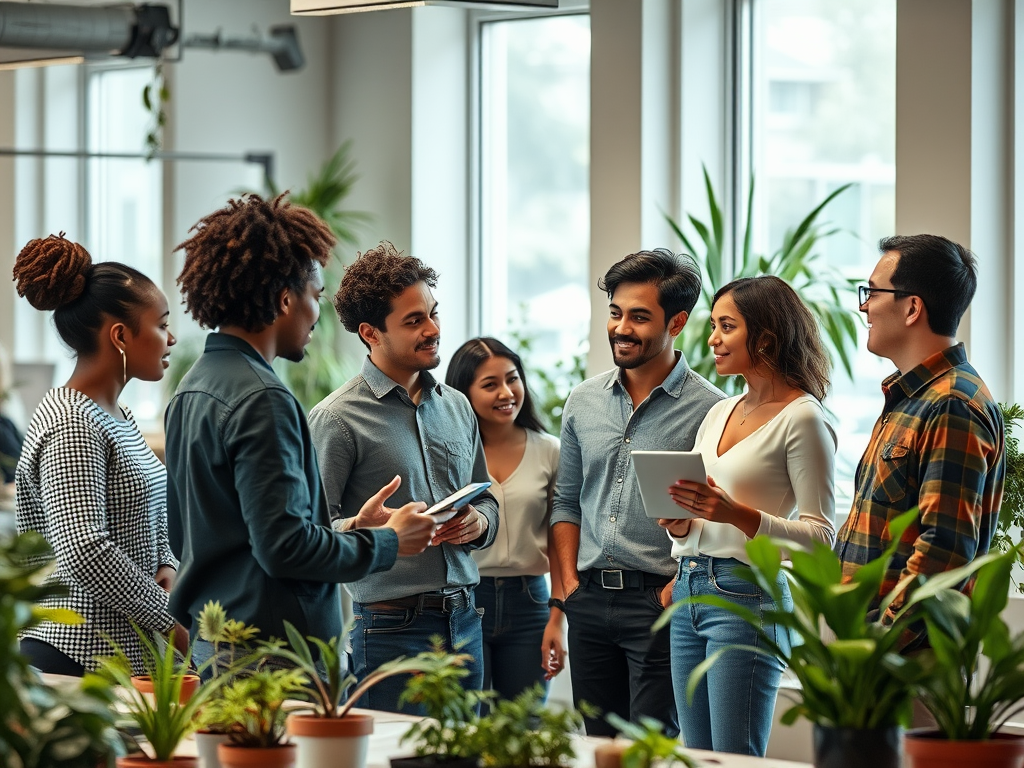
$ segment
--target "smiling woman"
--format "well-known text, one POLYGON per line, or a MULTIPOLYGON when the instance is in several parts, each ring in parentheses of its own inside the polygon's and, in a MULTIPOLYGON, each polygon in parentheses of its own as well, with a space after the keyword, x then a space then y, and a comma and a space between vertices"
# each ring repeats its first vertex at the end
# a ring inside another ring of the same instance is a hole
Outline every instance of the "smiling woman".
POLYGON ((95 657, 109 654, 108 636, 123 648, 137 672, 141 672, 141 648, 132 623, 154 632, 175 632, 175 642, 184 645, 188 637, 167 610, 168 597, 177 565, 167 542, 165 470, 143 439, 130 412, 117 401, 129 380, 157 381, 162 377, 174 339, 168 328, 168 301, 150 279, 130 266, 109 262, 94 265, 88 252, 76 243, 54 235, 29 242, 17 257, 14 272, 18 290, 37 310, 53 310, 53 322, 62 340, 77 355, 74 372, 66 385, 48 392, 31 420, 17 472, 16 516, 19 531, 36 530, 46 538, 56 554, 56 567, 46 582, 64 586, 67 593, 44 599, 45 607, 72 609, 85 619, 80 625, 61 625, 48 622, 28 629, 21 639, 21 650, 44 672, 77 675, 95 667, 95 657))

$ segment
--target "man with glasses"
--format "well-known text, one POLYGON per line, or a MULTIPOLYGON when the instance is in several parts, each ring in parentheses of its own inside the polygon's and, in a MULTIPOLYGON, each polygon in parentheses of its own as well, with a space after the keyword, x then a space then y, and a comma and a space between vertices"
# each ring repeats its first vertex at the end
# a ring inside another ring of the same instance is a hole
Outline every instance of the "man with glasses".
MULTIPOLYGON (((867 284, 859 289, 860 310, 868 317, 868 351, 892 361, 899 370, 882 382, 885 404, 857 470, 855 495, 849 518, 838 534, 835 548, 842 561, 844 578, 849 579, 865 563, 880 556, 890 541, 889 523, 901 513, 918 506, 919 516, 903 537, 872 608, 878 609, 882 598, 898 585, 904 589, 881 618, 890 619, 904 604, 911 583, 919 574, 928 575, 956 568, 989 551, 1002 496, 1005 467, 1003 419, 992 395, 966 357, 964 345, 954 341, 958 325, 976 290, 977 264, 970 250, 935 234, 884 238, 878 245, 882 255, 867 284)), ((902 640, 904 653, 927 645, 923 627, 919 633, 910 633, 902 640)))

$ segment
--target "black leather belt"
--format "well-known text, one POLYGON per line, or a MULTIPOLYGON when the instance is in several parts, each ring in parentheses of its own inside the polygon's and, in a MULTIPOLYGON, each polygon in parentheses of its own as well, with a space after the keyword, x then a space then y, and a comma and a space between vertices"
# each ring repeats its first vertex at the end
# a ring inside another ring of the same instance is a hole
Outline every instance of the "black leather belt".
POLYGON ((440 593, 436 592, 426 593, 361 605, 362 607, 371 611, 406 610, 412 609, 420 612, 427 611, 436 611, 446 613, 451 613, 468 607, 470 603, 469 590, 463 589, 452 593, 440 593))
POLYGON ((585 587, 592 582, 601 587, 608 590, 639 589, 659 588, 665 586, 673 577, 633 570, 609 569, 588 569, 580 573, 580 586, 585 587))

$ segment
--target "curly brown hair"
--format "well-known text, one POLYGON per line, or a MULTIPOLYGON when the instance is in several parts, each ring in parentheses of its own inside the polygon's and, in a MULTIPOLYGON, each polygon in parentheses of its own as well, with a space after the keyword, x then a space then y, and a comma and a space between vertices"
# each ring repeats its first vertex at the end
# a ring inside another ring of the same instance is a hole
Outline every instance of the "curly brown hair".
POLYGON ((337 241, 328 226, 311 211, 288 203, 283 193, 269 202, 254 194, 230 200, 227 206, 203 218, 189 230, 196 233, 175 248, 186 253, 183 270, 177 280, 188 312, 201 326, 212 329, 223 326, 237 326, 253 333, 273 324, 278 314, 278 297, 285 288, 302 292, 314 273, 316 263, 325 266, 337 241))
POLYGON ((345 329, 358 335, 359 326, 364 322, 384 332, 386 318, 391 312, 393 299, 410 286, 422 281, 432 288, 436 287, 438 274, 417 258, 406 256, 387 241, 381 241, 378 247, 357 255, 356 261, 345 270, 339 289, 333 299, 334 306, 345 329))
POLYGON ((83 246, 64 237, 64 231, 56 235, 31 240, 22 249, 15 260, 13 275, 19 296, 25 297, 33 307, 41 311, 54 311, 53 322, 62 341, 78 355, 91 355, 99 349, 99 334, 108 318, 123 322, 134 332, 138 332, 138 319, 144 308, 152 302, 157 290, 152 280, 134 268, 117 262, 93 263, 90 254, 83 246))

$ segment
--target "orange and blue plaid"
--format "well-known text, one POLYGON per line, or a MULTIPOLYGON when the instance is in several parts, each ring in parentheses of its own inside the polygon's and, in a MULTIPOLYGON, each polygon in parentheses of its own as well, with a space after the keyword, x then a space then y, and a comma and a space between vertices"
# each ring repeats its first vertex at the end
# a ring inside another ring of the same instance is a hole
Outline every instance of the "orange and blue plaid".
MULTIPOLYGON (((987 552, 994 532, 1002 497, 1005 472, 1004 425, 999 408, 974 368, 968 363, 962 343, 934 355, 906 374, 895 373, 882 383, 886 403, 856 472, 856 491, 850 516, 838 534, 835 550, 842 560, 844 581, 850 579, 860 566, 880 556, 891 540, 889 525, 895 517, 916 506, 921 510, 917 521, 904 532, 873 608, 877 609, 883 597, 900 584, 905 588, 887 612, 890 618, 906 599, 906 589, 918 574, 928 575, 956 568, 987 552)), ((911 648, 924 640, 920 637, 908 637, 901 645, 911 648)))

